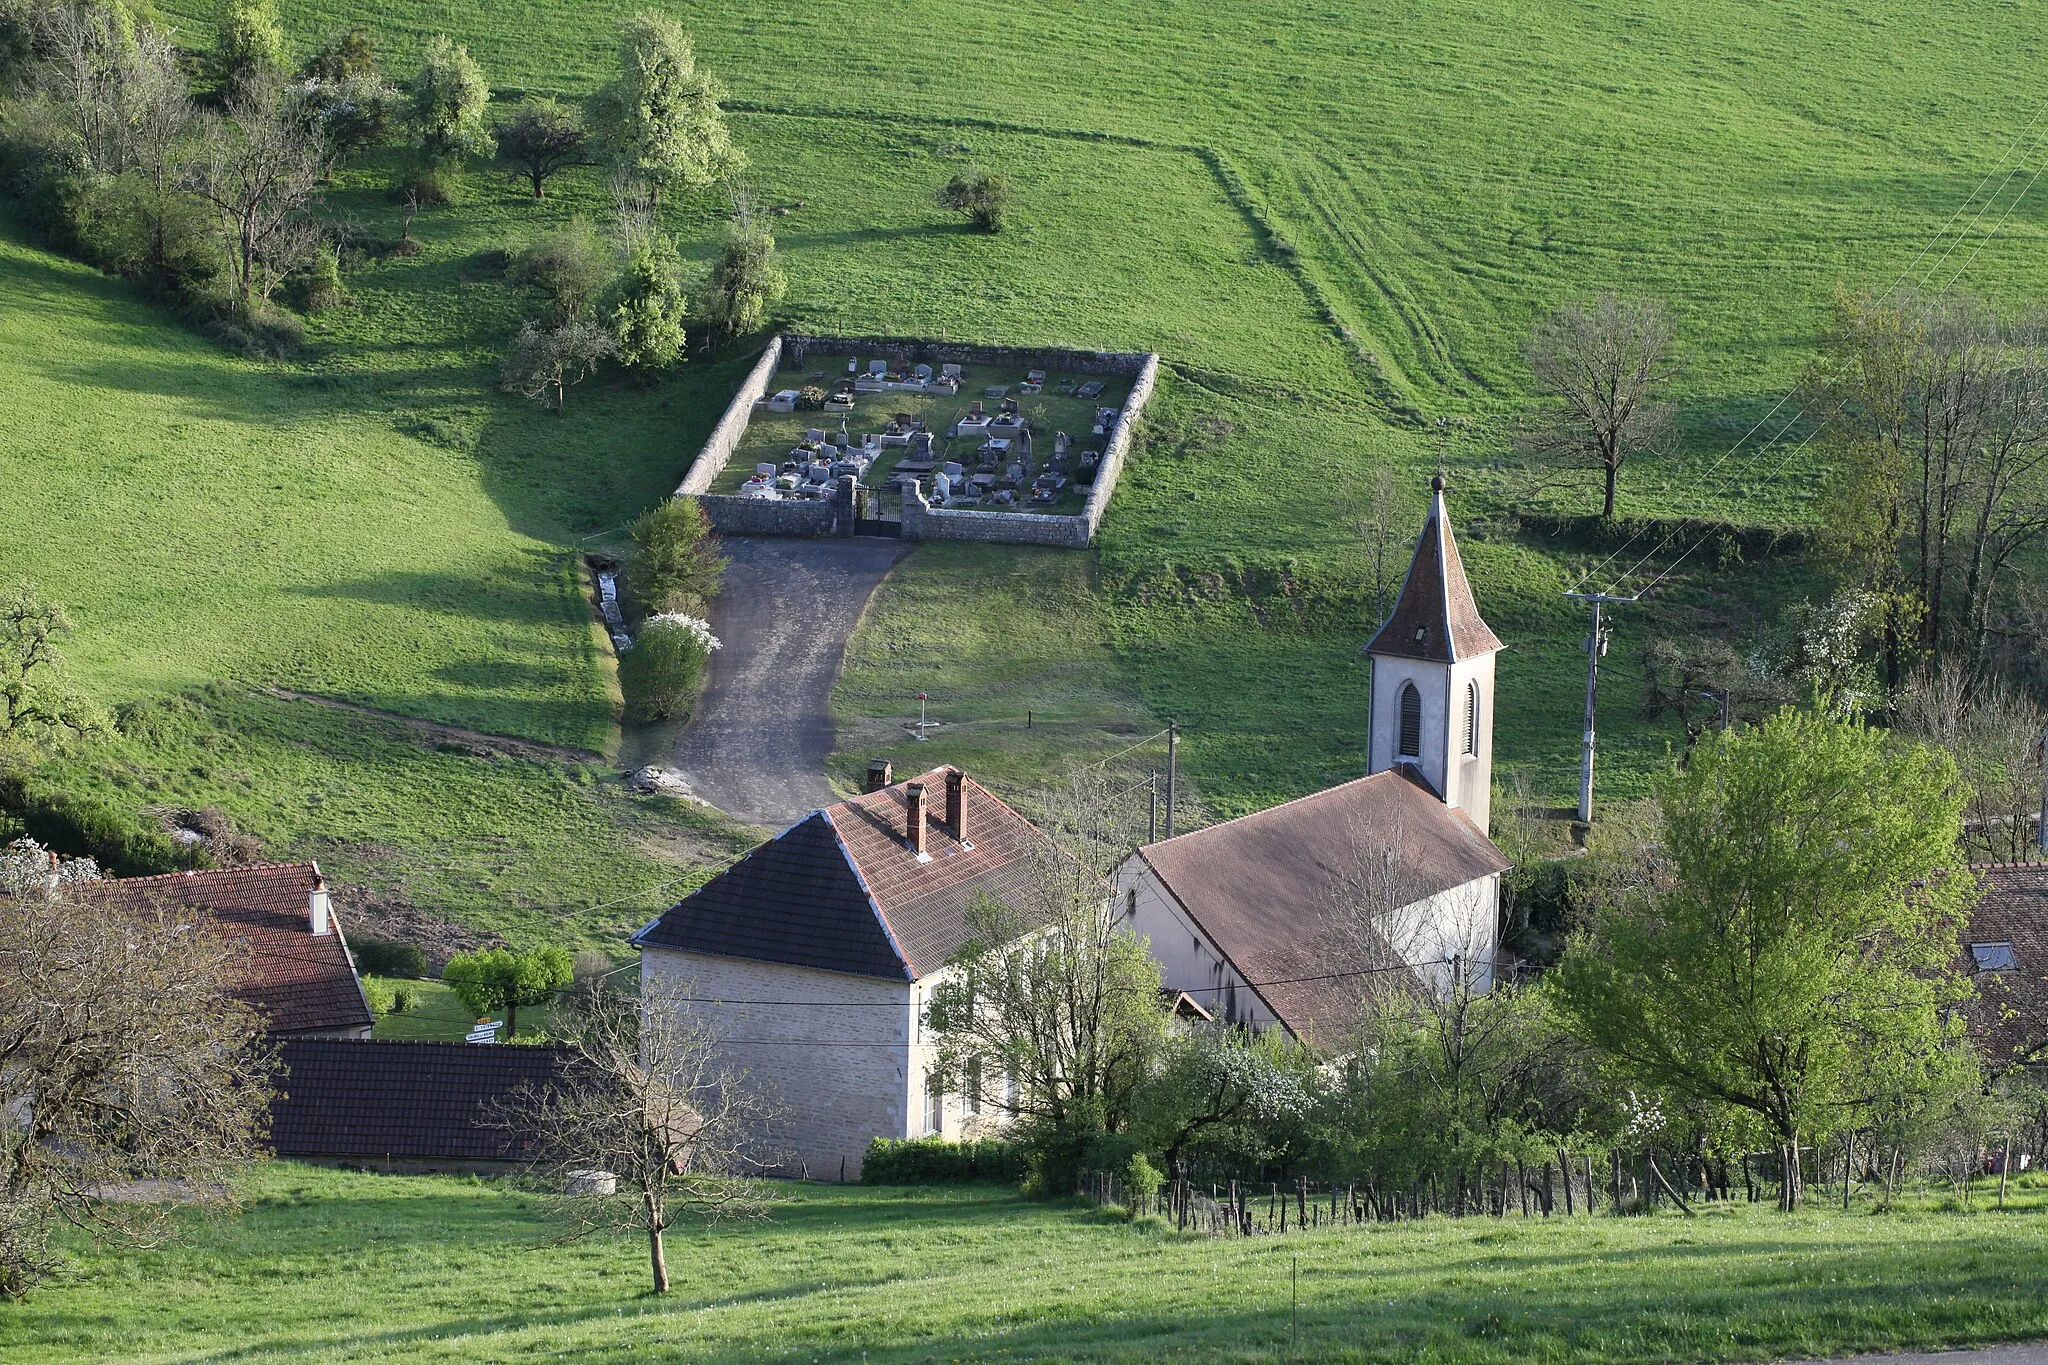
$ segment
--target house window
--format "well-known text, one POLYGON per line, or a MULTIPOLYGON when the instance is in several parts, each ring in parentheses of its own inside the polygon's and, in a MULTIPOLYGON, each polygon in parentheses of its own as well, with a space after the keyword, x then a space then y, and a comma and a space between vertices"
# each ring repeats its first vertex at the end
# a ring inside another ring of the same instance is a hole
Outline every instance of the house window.
POLYGON ((1125 912, 1128 919, 1135 920, 1137 909, 1137 892, 1134 887, 1127 892, 1125 912))
POLYGON ((2011 941, 1998 941, 1969 944, 1976 972, 1998 972, 2011 971, 2016 968, 2016 957, 2011 941))
POLYGON ((968 1114, 978 1116, 982 1108, 982 1066, 980 1058, 973 1058, 966 1064, 964 1084, 966 1107, 968 1114))
POLYGON ((924 1130, 927 1135, 939 1135, 943 1129, 943 1086, 939 1077, 935 1073, 928 1074, 925 1085, 924 1130))
POLYGON ((1419 759, 1421 742, 1421 704, 1419 692, 1412 683, 1404 683, 1399 696, 1399 736, 1398 757, 1419 759))
POLYGON ((1469 682, 1466 690, 1465 707, 1463 717, 1463 752, 1467 755, 1477 755, 1478 750, 1477 741, 1478 733, 1479 691, 1476 682, 1469 682))

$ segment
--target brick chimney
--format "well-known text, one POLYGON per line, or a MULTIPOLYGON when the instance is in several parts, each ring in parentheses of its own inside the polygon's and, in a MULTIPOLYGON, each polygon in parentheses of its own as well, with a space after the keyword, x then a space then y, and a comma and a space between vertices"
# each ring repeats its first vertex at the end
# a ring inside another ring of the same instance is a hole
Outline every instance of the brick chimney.
POLYGON ((926 830, 927 812, 925 783, 913 782, 907 785, 906 840, 912 851, 922 857, 926 852, 926 830))
POLYGON ((949 768, 946 775, 946 821, 955 839, 963 843, 967 843, 967 835, 964 825, 964 774, 956 768, 949 768))
POLYGON ((310 931, 313 936, 325 936, 332 932, 330 895, 323 878, 315 865, 314 883, 309 895, 309 919, 310 931))
POLYGON ((882 789, 891 784, 893 773, 891 761, 885 758, 870 759, 867 767, 865 791, 871 793, 882 789))

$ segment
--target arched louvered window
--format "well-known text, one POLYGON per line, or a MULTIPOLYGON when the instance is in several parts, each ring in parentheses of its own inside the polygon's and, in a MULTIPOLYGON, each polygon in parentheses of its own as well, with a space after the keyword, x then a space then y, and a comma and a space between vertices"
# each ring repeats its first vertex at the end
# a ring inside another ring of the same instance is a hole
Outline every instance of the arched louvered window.
POLYGON ((1398 757, 1407 758, 1419 758, 1421 737, 1421 702, 1419 692, 1412 683, 1404 683, 1399 696, 1399 732, 1398 757))
POLYGON ((1478 755, 1479 714, 1480 697, 1476 682, 1468 682, 1463 719, 1463 753, 1467 755, 1478 755))

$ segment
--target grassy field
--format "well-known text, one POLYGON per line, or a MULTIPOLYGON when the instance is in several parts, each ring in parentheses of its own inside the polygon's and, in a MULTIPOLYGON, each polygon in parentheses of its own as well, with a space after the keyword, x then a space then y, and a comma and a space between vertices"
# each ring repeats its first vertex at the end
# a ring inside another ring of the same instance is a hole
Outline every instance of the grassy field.
POLYGON ((2037 1293, 2048 1225, 2040 1176, 2026 1176, 2009 1212, 1942 1212, 1811 1211, 1793 1218, 1742 1205, 1693 1218, 1452 1220, 1251 1240, 1206 1241, 1063 1206, 1028 1203, 1003 1190, 780 1186, 770 1222, 670 1235, 671 1295, 647 1295, 644 1243, 613 1239, 558 1246, 526 1197, 486 1180, 348 1174, 278 1163, 249 1180, 247 1210, 169 1251, 100 1254, 74 1245, 58 1281, 23 1305, 0 1305, 0 1356, 23 1365, 39 1362, 673 1360, 1147 1359, 1498 1362, 1749 1361, 1869 1349, 2048 1337, 2048 1306, 2037 1293))
MULTIPOLYGON (((1574 774, 1582 623, 1558 595, 1601 551, 1514 529, 1517 512, 1587 510, 1594 484, 1544 485, 1513 452, 1508 428, 1528 396, 1518 347, 1531 319, 1568 296, 1607 284, 1669 299, 1685 340, 1681 442, 1624 477, 1622 510, 1784 526, 1812 519, 1813 466, 1793 449, 1714 464, 1795 379, 1836 286, 1949 283, 2025 300, 2048 284, 2030 86, 2002 75, 2041 51, 2048 25, 2037 8, 1983 3, 1926 11, 1707 4, 1518 8, 1432 0, 1391 9, 1030 0, 995 12, 947 0, 895 20, 834 0, 795 0, 775 8, 673 4, 734 95, 734 129, 787 257, 789 318, 821 329, 1159 350, 1170 366, 1095 553, 1054 569, 1034 551, 921 549, 876 599, 838 692, 841 777, 899 734, 908 696, 925 689, 952 730, 933 743, 1001 782, 1027 786, 1181 719, 1189 786, 1206 814, 1236 813, 1356 772, 1371 610, 1351 517, 1360 476, 1386 463, 1417 493, 1429 468, 1448 467, 1482 606, 1503 638, 1499 753, 1559 798, 1574 774), (983 238, 932 205, 931 189, 969 159, 1009 172, 1018 188, 1011 230, 983 238), (1443 438, 1431 417, 1472 421, 1443 438)), ((77 612, 76 676, 109 704, 203 687, 281 685, 404 714, 596 750, 612 742, 608 663, 589 627, 575 561, 674 485, 747 363, 746 347, 647 387, 601 379, 574 390, 561 419, 493 389, 495 358, 524 306, 496 277, 501 252, 611 200, 600 171, 572 170, 541 206, 479 171, 457 206, 421 217, 422 255, 378 257, 348 275, 349 306, 311 321, 307 352, 285 365, 230 358, 112 283, 0 233, 0 351, 16 400, 0 441, 2 511, 0 575, 30 577, 77 612)), ((448 831, 418 826, 442 770, 400 766, 357 778, 392 815, 306 825, 302 792, 351 771, 352 756, 291 740, 243 765, 242 804, 290 849, 359 844, 399 849, 381 876, 410 879, 447 914, 500 924, 529 913, 497 894, 517 881, 534 905, 599 904, 646 850, 630 820, 575 844, 604 875, 568 871, 556 833, 505 801, 494 852, 447 855, 448 831)), ((375 23, 394 71, 436 30, 469 43, 501 91, 589 92, 607 72, 611 23, 639 0, 501 6, 308 0, 283 7, 301 48, 342 22, 375 23)), ((1634 656, 1649 634, 1747 633, 1820 583, 1795 560, 1727 565, 1701 555, 1618 625, 1602 708, 1603 792, 1638 794, 1675 736, 1634 719, 1634 656)), ((349 169, 327 202, 371 240, 397 237, 387 158, 349 169)), ((709 258, 721 200, 677 195, 665 211, 692 262, 709 258)), ((178 769, 135 744, 73 761, 79 774, 178 769)), ((201 45, 212 6, 171 0, 161 8, 201 45)), ((132 805, 169 799, 146 782, 122 791, 132 805)))

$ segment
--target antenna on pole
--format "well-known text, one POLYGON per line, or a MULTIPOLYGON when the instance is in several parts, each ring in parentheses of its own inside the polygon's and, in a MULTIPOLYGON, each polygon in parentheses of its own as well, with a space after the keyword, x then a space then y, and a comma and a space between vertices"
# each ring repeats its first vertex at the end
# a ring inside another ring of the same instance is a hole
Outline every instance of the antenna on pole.
POLYGON ((1577 817, 1580 824, 1590 825, 1592 818, 1595 747, 1595 722, 1598 664, 1607 647, 1602 623, 1603 605, 1637 603, 1640 595, 1626 596, 1604 593, 1584 593, 1567 591, 1564 596, 1589 603, 1591 607, 1591 628, 1586 641, 1588 660, 1580 784, 1577 817))

